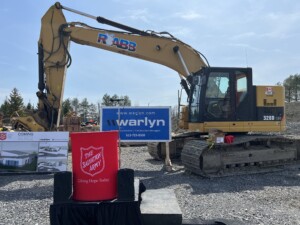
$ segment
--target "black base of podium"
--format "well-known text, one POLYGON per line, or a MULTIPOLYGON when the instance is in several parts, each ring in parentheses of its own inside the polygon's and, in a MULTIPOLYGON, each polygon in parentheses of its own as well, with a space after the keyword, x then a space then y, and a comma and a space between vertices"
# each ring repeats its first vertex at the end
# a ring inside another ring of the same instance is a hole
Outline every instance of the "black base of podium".
POLYGON ((53 204, 50 205, 50 224, 53 225, 108 225, 118 225, 122 224, 127 225, 142 225, 141 219, 140 204, 141 194, 144 187, 142 183, 137 179, 134 179, 134 172, 130 169, 120 169, 118 175, 118 198, 110 201, 84 202, 76 201, 72 200, 72 172, 62 172, 54 174, 54 187, 53 204))
POLYGON ((141 215, 139 207, 139 203, 137 201, 131 202, 103 201, 105 202, 76 202, 62 203, 54 204, 50 205, 50 224, 53 225, 117 225, 142 225, 141 219, 141 215))
POLYGON ((53 202, 56 203, 68 202, 71 201, 72 193, 72 173, 67 171, 65 172, 54 173, 54 187, 53 202))

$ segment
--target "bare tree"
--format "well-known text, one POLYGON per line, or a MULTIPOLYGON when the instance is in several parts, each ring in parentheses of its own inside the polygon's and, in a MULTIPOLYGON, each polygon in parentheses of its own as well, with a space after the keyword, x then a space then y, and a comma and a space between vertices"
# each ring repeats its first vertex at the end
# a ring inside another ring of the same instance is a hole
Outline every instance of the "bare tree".
POLYGON ((284 80, 283 85, 285 88, 285 98, 287 102, 298 101, 299 101, 300 91, 300 74, 294 74, 296 75, 291 75, 287 78, 284 80))

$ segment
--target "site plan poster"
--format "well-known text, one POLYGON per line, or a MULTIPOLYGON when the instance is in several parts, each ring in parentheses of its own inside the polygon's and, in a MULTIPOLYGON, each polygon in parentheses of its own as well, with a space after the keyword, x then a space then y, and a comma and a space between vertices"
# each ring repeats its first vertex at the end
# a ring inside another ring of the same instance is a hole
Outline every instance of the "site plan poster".
POLYGON ((171 124, 170 107, 102 107, 100 114, 100 127, 101 131, 105 131, 118 130, 120 134, 120 140, 123 142, 165 142, 171 140, 171 124))
POLYGON ((3 172, 58 172, 67 170, 68 154, 68 150, 69 132, 0 132, 0 173, 3 172))

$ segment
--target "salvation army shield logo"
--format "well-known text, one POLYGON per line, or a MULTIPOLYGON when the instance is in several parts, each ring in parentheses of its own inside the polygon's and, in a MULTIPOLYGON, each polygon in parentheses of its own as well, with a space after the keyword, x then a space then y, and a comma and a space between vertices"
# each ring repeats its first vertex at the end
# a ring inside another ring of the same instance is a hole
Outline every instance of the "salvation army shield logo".
POLYGON ((102 147, 95 147, 91 146, 87 148, 80 148, 81 156, 80 164, 82 172, 93 177, 94 176, 101 173, 104 169, 105 167, 104 152, 104 148, 102 147))
POLYGON ((0 132, 0 140, 6 140, 7 136, 7 134, 5 133, 0 132))

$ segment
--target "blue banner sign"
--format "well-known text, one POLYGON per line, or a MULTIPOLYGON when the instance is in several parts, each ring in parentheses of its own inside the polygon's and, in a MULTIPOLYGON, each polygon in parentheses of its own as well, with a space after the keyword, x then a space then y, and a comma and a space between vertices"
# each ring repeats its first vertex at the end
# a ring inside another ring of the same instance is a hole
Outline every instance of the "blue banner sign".
POLYGON ((165 142, 171 140, 171 124, 170 107, 102 107, 100 114, 100 127, 101 131, 120 130, 120 140, 123 142, 165 142))

